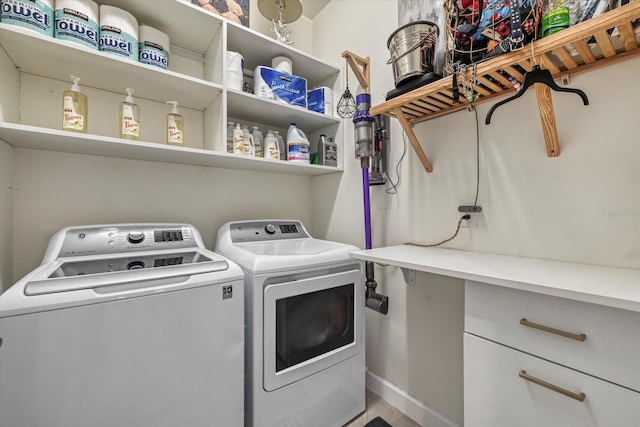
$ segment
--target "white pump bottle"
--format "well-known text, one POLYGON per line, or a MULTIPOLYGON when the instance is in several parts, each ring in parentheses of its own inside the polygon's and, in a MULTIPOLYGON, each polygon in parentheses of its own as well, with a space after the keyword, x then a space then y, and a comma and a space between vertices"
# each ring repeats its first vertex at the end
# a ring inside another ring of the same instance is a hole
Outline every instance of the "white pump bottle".
POLYGON ((140 140, 140 131, 139 108, 134 102, 133 95, 134 91, 130 88, 126 89, 127 94, 125 101, 121 103, 120 112, 120 130, 119 134, 120 138, 131 140, 140 140))
POLYGON ((175 101, 168 101, 165 103, 172 105, 172 109, 167 118, 167 143, 170 145, 183 146, 184 142, 184 124, 183 117, 179 113, 177 107, 179 102, 175 101))
POLYGON ((80 78, 72 75, 70 77, 72 78, 73 84, 70 91, 64 91, 63 96, 62 130, 80 133, 87 133, 88 123, 88 101, 87 96, 80 92, 80 78))

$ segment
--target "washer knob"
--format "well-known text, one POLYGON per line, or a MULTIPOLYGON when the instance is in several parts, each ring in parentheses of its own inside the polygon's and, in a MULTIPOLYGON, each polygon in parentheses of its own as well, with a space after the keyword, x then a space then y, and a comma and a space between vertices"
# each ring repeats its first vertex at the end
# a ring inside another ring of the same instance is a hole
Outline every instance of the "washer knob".
POLYGON ((145 267, 145 263, 142 261, 138 260, 136 261, 132 261, 127 264, 127 270, 133 270, 144 269, 145 267))
POLYGON ((143 232, 129 232, 127 236, 127 240, 131 243, 135 244, 140 243, 144 240, 145 237, 143 232))
POLYGON ((264 229, 266 233, 270 234, 274 234, 276 231, 276 227, 272 224, 267 224, 264 229))

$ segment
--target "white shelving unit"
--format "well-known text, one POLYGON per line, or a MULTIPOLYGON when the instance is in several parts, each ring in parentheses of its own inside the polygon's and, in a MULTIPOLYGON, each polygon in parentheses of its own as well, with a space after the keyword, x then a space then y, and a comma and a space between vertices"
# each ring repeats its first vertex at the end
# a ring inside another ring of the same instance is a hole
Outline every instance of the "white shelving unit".
POLYGON ((13 142, 12 146, 27 148, 128 159, 201 166, 217 167, 221 168, 311 176, 336 173, 335 167, 263 159, 184 147, 178 147, 142 141, 130 141, 118 138, 87 134, 70 133, 65 131, 46 129, 16 124, 0 123, 0 138, 13 142))
POLYGON ((340 119, 226 88, 224 72, 227 51, 237 51, 245 57, 245 70, 251 71, 258 65, 270 65, 273 56, 284 55, 292 59, 295 74, 307 79, 308 87, 328 86, 340 94, 340 69, 322 62, 302 52, 281 44, 250 29, 230 23, 203 9, 183 0, 105 0, 98 3, 120 7, 132 13, 138 21, 164 31, 171 40, 170 70, 164 70, 87 48, 77 44, 41 35, 19 27, 0 23, 0 42, 3 58, 3 92, 1 96, 0 138, 12 146, 66 152, 151 161, 312 176, 342 171, 342 156, 338 168, 236 156, 226 153, 226 124, 229 120, 259 127, 265 132, 268 127, 286 134, 289 123, 294 122, 305 132, 313 144, 322 133, 331 136, 341 145, 340 119), (42 103, 50 102, 49 108, 36 105, 45 91, 56 93, 68 85, 70 74, 81 75, 81 86, 94 92, 90 97, 89 134, 75 134, 58 130, 59 107, 45 95, 42 103), (142 125, 142 141, 130 141, 117 138, 117 127, 110 124, 113 118, 101 116, 91 111, 117 111, 118 105, 114 100, 114 94, 122 95, 126 87, 134 87, 136 99, 146 104, 142 112, 148 114, 142 125), (162 139, 168 107, 163 104, 170 99, 178 101, 181 109, 187 109, 186 134, 187 147, 168 147, 162 139), (21 81, 22 73, 31 80, 36 80, 41 88, 35 89, 21 81))
POLYGON ((14 26, 0 23, 0 43, 20 72, 31 74, 67 82, 71 74, 82 74, 81 85, 118 93, 122 92, 124 87, 130 86, 135 88, 135 96, 158 102, 176 99, 184 107, 203 111, 223 92, 222 82, 216 83, 152 66, 130 61, 117 56, 86 48, 78 44, 45 36, 14 26))

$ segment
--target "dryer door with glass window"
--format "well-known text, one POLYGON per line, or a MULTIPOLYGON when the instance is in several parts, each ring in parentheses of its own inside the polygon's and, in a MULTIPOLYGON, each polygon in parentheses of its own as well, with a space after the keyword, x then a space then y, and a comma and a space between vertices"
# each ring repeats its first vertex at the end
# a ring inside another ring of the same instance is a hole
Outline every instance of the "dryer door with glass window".
POLYGON ((358 269, 345 272, 274 284, 266 286, 264 292, 264 390, 272 391, 328 368, 358 354, 362 350, 362 298, 361 273, 358 269))

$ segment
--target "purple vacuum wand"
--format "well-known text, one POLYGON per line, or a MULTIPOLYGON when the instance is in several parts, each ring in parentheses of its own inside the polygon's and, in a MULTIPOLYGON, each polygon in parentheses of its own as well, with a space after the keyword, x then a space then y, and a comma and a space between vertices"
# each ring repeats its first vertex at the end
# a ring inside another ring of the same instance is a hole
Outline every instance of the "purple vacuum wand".
MULTIPOLYGON (((369 183, 369 168, 373 159, 374 130, 373 126, 375 119, 370 115, 369 110, 371 103, 371 98, 370 94, 363 93, 356 96, 356 106, 357 110, 353 120, 354 124, 355 138, 355 150, 356 158, 359 158, 361 162, 363 186, 364 215, 365 229, 365 239, 366 249, 372 249, 370 204, 369 183)), ((366 295, 366 306, 371 309, 384 314, 388 314, 388 297, 375 292, 377 284, 374 278, 374 264, 370 261, 365 261, 366 295)))

